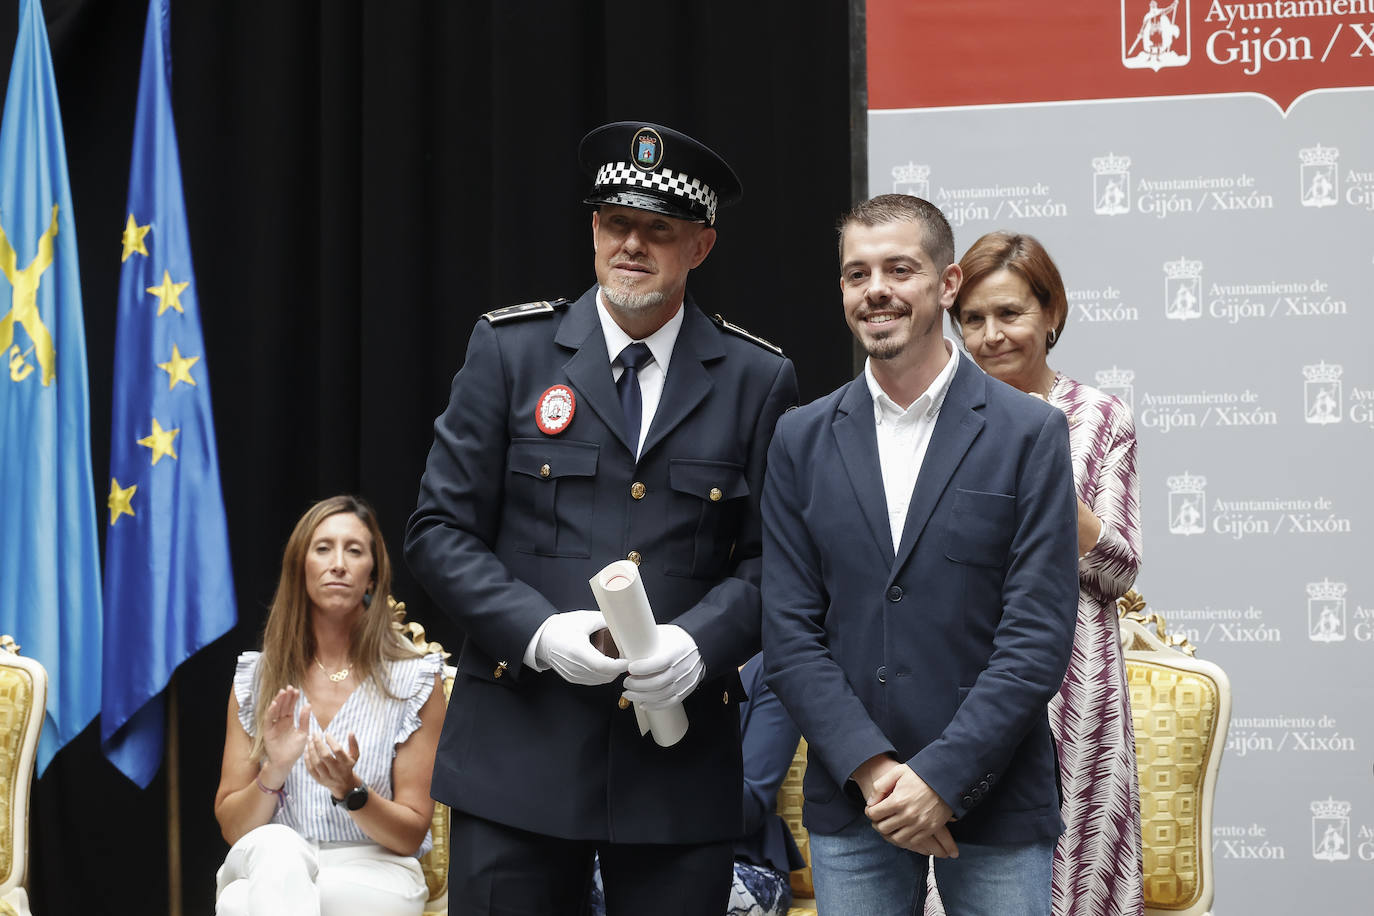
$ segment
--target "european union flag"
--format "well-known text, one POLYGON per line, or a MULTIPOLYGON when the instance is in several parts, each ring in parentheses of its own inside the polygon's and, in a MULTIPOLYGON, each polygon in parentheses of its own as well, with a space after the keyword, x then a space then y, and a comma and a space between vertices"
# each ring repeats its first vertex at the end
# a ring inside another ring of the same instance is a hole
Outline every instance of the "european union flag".
POLYGON ((61 120, 45 26, 38 0, 23 0, 0 132, 0 392, 0 631, 13 635, 26 654, 42 662, 50 675, 46 717, 37 766, 41 775, 58 749, 77 735, 95 716, 99 707, 101 607, 100 575, 90 450, 88 383, 76 239, 61 120))
POLYGON ((114 370, 108 531, 106 535, 104 661, 101 730, 103 752, 126 776, 146 788, 161 763, 164 722, 163 693, 177 665, 234 626, 236 615, 225 514, 220 486, 210 394, 170 96, 169 0, 151 0, 145 31, 122 256, 114 370))

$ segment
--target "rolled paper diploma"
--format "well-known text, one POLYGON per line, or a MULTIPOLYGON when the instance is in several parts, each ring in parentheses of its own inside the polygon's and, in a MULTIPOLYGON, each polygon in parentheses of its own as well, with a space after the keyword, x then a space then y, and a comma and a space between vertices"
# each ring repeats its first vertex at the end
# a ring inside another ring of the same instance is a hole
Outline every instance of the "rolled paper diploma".
MULTIPOLYGON (((619 560, 608 565, 588 582, 622 656, 630 660, 642 659, 653 654, 657 643, 656 623, 636 564, 628 560, 619 560)), ((641 734, 648 730, 658 745, 668 747, 675 745, 685 735, 689 723, 681 702, 660 710, 644 710, 635 702, 634 707, 641 734)))

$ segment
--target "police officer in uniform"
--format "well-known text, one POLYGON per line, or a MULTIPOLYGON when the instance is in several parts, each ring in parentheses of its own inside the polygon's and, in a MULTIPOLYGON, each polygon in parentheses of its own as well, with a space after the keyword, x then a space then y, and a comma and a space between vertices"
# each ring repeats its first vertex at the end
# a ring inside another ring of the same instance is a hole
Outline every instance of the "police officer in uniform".
POLYGON ((737 668, 760 647, 760 503, 766 456, 776 420, 797 398, 794 368, 776 347, 698 308, 686 291, 687 273, 705 260, 716 239, 716 209, 741 197, 739 180, 718 154, 677 130, 644 122, 618 122, 595 129, 581 141, 580 160, 590 177, 596 285, 576 300, 530 303, 491 311, 478 320, 436 433, 404 544, 408 564, 431 596, 467 634, 432 777, 432 795, 453 808, 449 907, 453 913, 579 914, 586 898, 594 854, 599 854, 609 914, 685 914, 719 916, 725 910, 732 870, 732 839, 742 830, 737 668), (615 656, 587 581, 609 562, 636 561, 657 621, 659 653, 632 663, 615 656), (652 709, 683 701, 690 725, 681 742, 665 748, 641 733, 625 698, 652 709))

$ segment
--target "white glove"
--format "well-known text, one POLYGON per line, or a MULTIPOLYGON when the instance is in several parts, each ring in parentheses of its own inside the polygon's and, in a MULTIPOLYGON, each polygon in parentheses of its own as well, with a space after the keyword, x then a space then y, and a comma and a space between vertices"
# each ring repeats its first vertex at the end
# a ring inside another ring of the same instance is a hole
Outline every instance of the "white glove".
POLYGON ((630 661, 628 667, 629 674, 624 681, 624 697, 650 710, 662 709, 681 701, 695 689, 704 676, 705 667, 694 639, 681 627, 671 624, 656 625, 657 646, 654 654, 641 659, 630 661))
POLYGON ((534 653, 537 664, 553 668, 566 682, 579 685, 592 686, 609 683, 627 670, 627 660, 608 657, 593 646, 590 640, 590 635, 607 626, 601 611, 577 610, 555 614, 548 618, 538 638, 534 653))

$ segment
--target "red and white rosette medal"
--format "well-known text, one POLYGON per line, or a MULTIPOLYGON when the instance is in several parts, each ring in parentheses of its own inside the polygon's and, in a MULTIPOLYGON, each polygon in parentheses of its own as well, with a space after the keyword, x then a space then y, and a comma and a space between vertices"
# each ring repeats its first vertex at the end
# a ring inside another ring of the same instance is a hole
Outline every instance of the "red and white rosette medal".
POLYGON ((536 425, 544 434, 552 436, 562 433, 572 421, 576 407, 575 394, 569 386, 560 384, 548 388, 541 396, 538 402, 535 414, 536 425))

